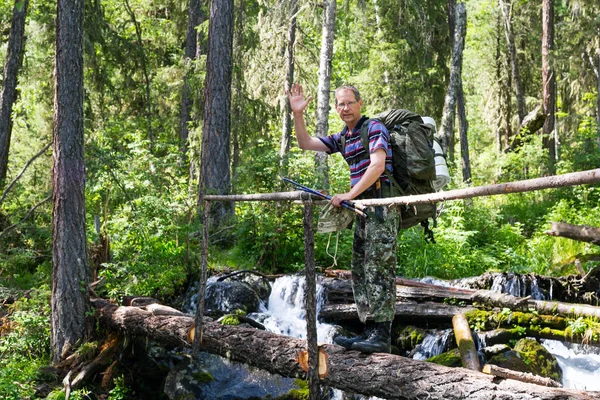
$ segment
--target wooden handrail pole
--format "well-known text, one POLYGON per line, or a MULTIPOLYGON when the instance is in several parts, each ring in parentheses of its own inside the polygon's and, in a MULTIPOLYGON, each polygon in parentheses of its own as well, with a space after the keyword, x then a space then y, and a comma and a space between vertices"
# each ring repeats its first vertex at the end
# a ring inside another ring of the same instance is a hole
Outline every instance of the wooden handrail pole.
POLYGON ((313 217, 313 203, 309 200, 304 203, 303 221, 304 231, 304 246, 305 264, 306 286, 305 290, 306 296, 305 300, 307 328, 308 368, 307 374, 310 400, 317 400, 321 398, 320 391, 319 374, 319 359, 317 339, 316 318, 316 271, 314 257, 314 240, 313 217))
POLYGON ((210 201, 204 200, 202 204, 204 205, 203 224, 202 250, 201 255, 201 277, 197 295, 195 321, 195 330, 192 353, 195 359, 198 355, 202 338, 202 327, 204 312, 207 275, 208 253, 209 230, 210 216, 210 201))

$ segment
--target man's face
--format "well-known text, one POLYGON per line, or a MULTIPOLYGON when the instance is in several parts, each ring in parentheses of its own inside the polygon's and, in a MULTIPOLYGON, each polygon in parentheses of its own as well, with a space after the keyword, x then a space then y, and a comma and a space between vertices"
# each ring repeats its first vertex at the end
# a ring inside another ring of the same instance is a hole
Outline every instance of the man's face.
POLYGON ((354 127, 360 119, 361 115, 362 99, 357 101, 354 94, 352 90, 346 89, 338 91, 336 95, 336 109, 342 120, 350 127, 354 127))

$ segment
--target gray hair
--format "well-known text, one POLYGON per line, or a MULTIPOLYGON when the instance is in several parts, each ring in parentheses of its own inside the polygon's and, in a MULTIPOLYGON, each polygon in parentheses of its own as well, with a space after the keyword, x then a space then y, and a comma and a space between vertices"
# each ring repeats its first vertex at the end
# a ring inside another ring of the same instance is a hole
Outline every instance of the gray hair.
POLYGON ((335 90, 334 95, 336 99, 336 106, 337 104, 337 94, 339 91, 346 90, 351 90, 354 94, 356 101, 360 101, 361 99, 360 93, 358 89, 354 86, 349 84, 343 84, 335 90))

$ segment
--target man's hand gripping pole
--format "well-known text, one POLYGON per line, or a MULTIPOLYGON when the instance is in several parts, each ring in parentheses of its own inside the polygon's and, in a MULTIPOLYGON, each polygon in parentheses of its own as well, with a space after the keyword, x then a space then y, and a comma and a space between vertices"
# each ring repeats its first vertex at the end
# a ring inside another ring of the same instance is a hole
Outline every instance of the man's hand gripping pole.
MULTIPOLYGON (((293 185, 298 189, 317 196, 330 201, 332 197, 319 192, 315 190, 300 184, 285 177, 281 178, 286 182, 287 182, 293 185)), ((350 210, 362 217, 367 218, 368 216, 359 208, 360 206, 348 200, 343 200, 341 206, 350 210)))

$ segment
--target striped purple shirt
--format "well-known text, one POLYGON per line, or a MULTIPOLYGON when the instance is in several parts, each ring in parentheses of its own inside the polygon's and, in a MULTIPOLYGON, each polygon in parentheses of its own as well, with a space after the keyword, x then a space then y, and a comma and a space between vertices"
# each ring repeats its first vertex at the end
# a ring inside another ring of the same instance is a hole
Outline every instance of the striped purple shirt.
MULTIPOLYGON (((355 186, 363 176, 370 163, 370 158, 363 159, 365 151, 360 139, 360 128, 367 118, 363 116, 351 133, 346 126, 341 132, 319 139, 330 149, 326 153, 331 154, 342 151, 340 139, 342 135, 346 135, 345 154, 342 154, 350 167, 351 187, 355 186)), ((383 123, 373 120, 369 122, 368 132, 369 142, 369 154, 380 148, 384 149, 387 153, 386 162, 386 167, 392 174, 392 156, 389 133, 383 123)), ((388 180, 385 174, 381 174, 382 181, 387 182, 388 180)))

